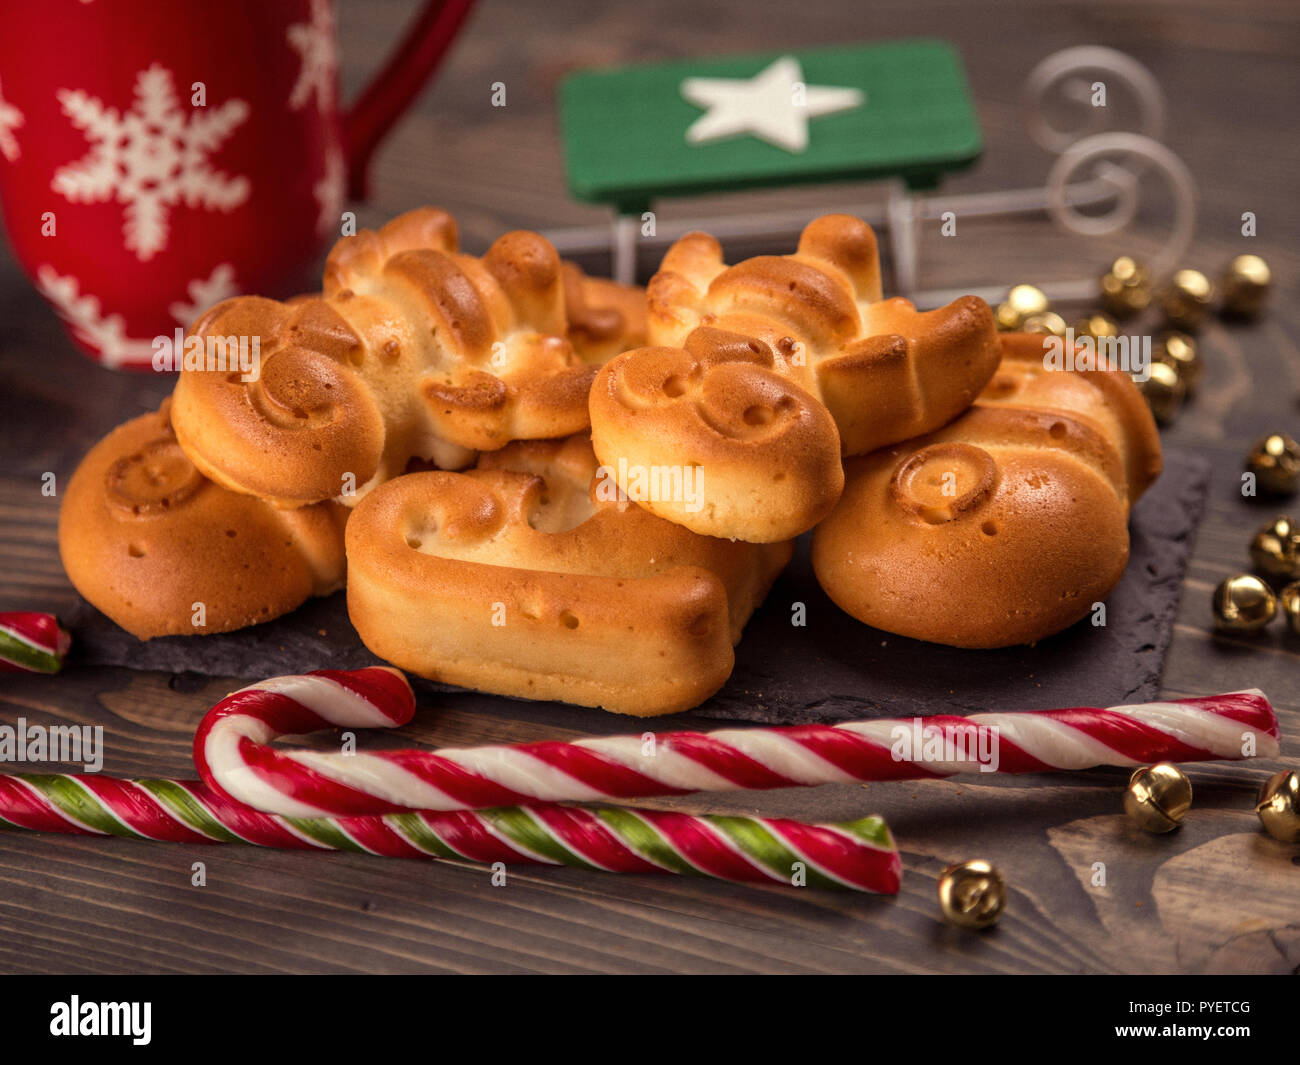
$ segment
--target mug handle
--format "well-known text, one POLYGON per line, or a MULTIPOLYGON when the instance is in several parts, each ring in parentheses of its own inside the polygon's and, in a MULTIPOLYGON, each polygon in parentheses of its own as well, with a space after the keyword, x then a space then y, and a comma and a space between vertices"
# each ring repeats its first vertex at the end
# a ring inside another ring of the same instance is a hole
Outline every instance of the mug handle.
POLYGON ((364 200, 368 195, 368 170, 372 154, 380 142, 421 90, 439 64, 474 4, 474 0, 428 0, 415 22, 381 68, 342 119, 343 140, 348 169, 349 197, 364 200))

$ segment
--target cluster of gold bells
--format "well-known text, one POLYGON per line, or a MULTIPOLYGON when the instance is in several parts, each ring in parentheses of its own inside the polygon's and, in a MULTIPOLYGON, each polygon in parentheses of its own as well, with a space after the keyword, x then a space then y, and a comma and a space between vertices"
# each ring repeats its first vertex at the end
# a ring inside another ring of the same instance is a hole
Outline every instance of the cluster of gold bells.
POLYGON ((1280 611, 1293 633, 1300 635, 1300 525, 1290 516, 1278 516, 1257 532, 1250 546, 1251 557, 1258 574, 1239 573, 1226 578, 1215 590, 1212 603, 1217 629, 1227 634, 1254 634, 1266 629, 1280 611))
MULTIPOLYGON (((1263 631, 1280 612, 1293 633, 1300 635, 1300 525, 1292 516, 1280 515, 1258 530, 1250 544, 1250 555, 1256 572, 1231 574, 1216 589, 1211 601, 1217 629, 1228 634, 1253 634, 1263 631)), ((1253 475, 1258 489, 1270 495, 1292 495, 1300 485, 1300 445, 1286 433, 1274 433, 1264 438, 1255 445, 1247 459, 1246 472, 1253 475)))
MULTIPOLYGON (((946 920, 962 927, 982 930, 996 923, 1007 905, 1007 884, 1002 872, 986 860, 976 859, 948 866, 938 880, 939 901, 946 920)), ((1186 774, 1176 766, 1167 762, 1139 768, 1132 773, 1124 798, 1124 808, 1129 817, 1144 830, 1158 834, 1170 832, 1181 825, 1192 805, 1192 786, 1186 774)), ((1275 839, 1287 843, 1300 842, 1300 773, 1283 770, 1272 775, 1261 787, 1256 799, 1255 810, 1265 831, 1275 839)))
MULTIPOLYGON (((1134 770, 1124 800, 1125 811, 1144 830, 1158 834, 1172 831, 1181 825, 1192 804, 1192 786, 1186 775, 1175 765, 1166 762, 1134 770)), ((1300 841, 1300 775, 1293 771, 1282 770, 1269 777, 1262 785, 1256 797, 1255 810, 1265 831, 1274 838, 1287 843, 1300 841)))
MULTIPOLYGON (((1216 286, 1198 269, 1181 269, 1158 288, 1148 268, 1130 255, 1118 257, 1100 279, 1099 294, 1103 310, 1090 313, 1071 324, 1075 337, 1118 338, 1119 322, 1156 307, 1160 310, 1165 328, 1153 338, 1153 362, 1149 377, 1139 385, 1159 424, 1169 424, 1200 383, 1202 364, 1194 335, 1201 327, 1215 304, 1216 286)), ((1251 318, 1262 312, 1272 286, 1271 270, 1260 256, 1246 254, 1235 257, 1225 268, 1217 288, 1221 313, 1228 317, 1251 318)), ((1067 322, 1051 306, 1043 292, 1031 284, 1015 285, 995 311, 999 329, 1065 336, 1067 322)))

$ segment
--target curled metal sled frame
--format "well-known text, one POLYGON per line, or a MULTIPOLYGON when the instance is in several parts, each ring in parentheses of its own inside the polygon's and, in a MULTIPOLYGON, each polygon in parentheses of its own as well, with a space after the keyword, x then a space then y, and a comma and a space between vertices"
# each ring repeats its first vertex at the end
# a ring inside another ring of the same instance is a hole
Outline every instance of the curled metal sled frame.
MULTIPOLYGON (((920 288, 918 228, 922 222, 941 220, 948 211, 961 218, 1016 216, 1048 212, 1060 228, 1077 237, 1094 238, 1125 231, 1138 214, 1143 179, 1158 176, 1169 188, 1175 218, 1167 240, 1151 259, 1154 273, 1165 274, 1182 258, 1194 234, 1196 211, 1195 183, 1183 162, 1159 140, 1165 129, 1166 101, 1153 75, 1132 57, 1111 48, 1081 45, 1049 55, 1029 74, 1024 91, 1027 130, 1036 143, 1058 156, 1043 187, 951 195, 914 195, 900 178, 890 182, 886 201, 825 208, 855 215, 887 233, 893 258, 895 292, 925 306, 942 304, 968 292, 996 301, 1006 291, 1006 284, 944 290, 920 288), (1137 100, 1139 132, 1103 131, 1110 109, 1091 105, 1096 84, 1085 75, 1101 75, 1106 92, 1119 83, 1137 100), (1055 93, 1080 117, 1074 129, 1057 128, 1047 118, 1047 104, 1055 93), (1084 208, 1107 208, 1101 213, 1087 213, 1084 208)), ((561 255, 610 253, 615 280, 634 282, 638 247, 664 248, 692 229, 704 228, 719 239, 763 239, 791 243, 812 216, 806 209, 697 217, 678 222, 656 220, 654 235, 642 236, 640 216, 615 214, 610 226, 579 226, 545 232, 561 255)), ((1051 300, 1087 300, 1096 295, 1096 278, 1039 285, 1051 300)))

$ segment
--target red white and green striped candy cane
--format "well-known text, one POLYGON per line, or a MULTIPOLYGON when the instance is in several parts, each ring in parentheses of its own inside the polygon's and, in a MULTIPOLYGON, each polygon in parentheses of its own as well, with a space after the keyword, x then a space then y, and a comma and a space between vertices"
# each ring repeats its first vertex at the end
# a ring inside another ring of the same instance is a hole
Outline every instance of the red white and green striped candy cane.
POLYGON ((32 672, 53 674, 60 671, 71 644, 71 635, 61 627, 53 614, 33 612, 0 612, 0 672, 32 672))
POLYGON ((257 812, 207 788, 199 781, 160 779, 123 780, 97 775, 0 775, 0 825, 33 831, 200 844, 241 843, 279 849, 345 851, 395 857, 570 866, 612 872, 696 875, 730 881, 793 885, 801 878, 806 886, 897 895, 901 878, 900 856, 885 824, 878 816, 835 824, 811 824, 781 819, 694 815, 620 807, 520 806, 473 812, 409 812, 381 816, 299 819, 257 812))
POLYGON ((661 733, 650 744, 637 735, 435 751, 395 750, 343 753, 273 748, 271 739, 336 727, 394 727, 409 722, 415 708, 408 684, 396 671, 376 668, 349 673, 329 672, 274 678, 230 695, 208 713, 196 734, 194 753, 200 776, 213 788, 255 808, 296 817, 378 814, 408 809, 457 810, 530 802, 595 801, 682 793, 940 777, 976 770, 971 760, 933 760, 927 742, 899 742, 936 736, 943 751, 972 750, 981 728, 996 737, 999 772, 1021 773, 1277 755, 1279 728, 1269 701, 1258 690, 1126 706, 862 721, 839 724, 661 733))

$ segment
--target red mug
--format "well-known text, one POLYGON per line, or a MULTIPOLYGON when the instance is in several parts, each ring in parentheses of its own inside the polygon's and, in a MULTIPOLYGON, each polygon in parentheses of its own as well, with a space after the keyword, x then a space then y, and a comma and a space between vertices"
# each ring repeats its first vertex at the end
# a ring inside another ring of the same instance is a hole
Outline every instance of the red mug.
POLYGON ((330 0, 228 0, 177 4, 176 0, 42 0, 8 6, 0 39, 0 200, 13 253, 82 349, 107 366, 150 368, 157 336, 170 336, 214 302, 240 292, 283 293, 328 238, 338 236, 345 193, 363 198, 370 155, 428 79, 472 6, 472 0, 431 0, 356 104, 345 112, 339 105, 336 40, 330 0))

